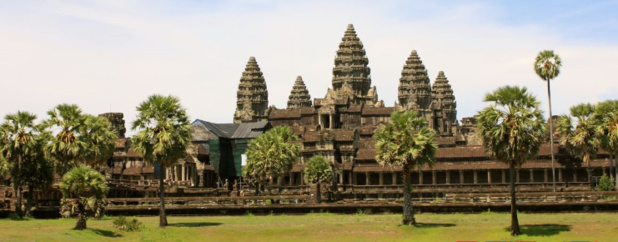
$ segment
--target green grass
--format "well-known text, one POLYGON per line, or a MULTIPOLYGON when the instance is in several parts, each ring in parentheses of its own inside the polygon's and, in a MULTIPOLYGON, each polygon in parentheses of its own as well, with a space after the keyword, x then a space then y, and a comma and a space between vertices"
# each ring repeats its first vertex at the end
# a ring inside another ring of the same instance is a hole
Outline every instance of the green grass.
POLYGON ((72 229, 75 223, 75 219, 32 219, 22 220, 0 219, 0 241, 97 241, 108 240, 141 241, 305 241, 483 241, 491 240, 562 241, 584 240, 593 241, 611 241, 618 237, 617 213, 520 214, 519 218, 523 235, 514 238, 509 236, 510 214, 506 213, 485 212, 480 214, 417 214, 416 218, 419 225, 414 227, 400 226, 401 215, 396 214, 380 215, 342 215, 327 213, 316 213, 304 215, 244 216, 220 216, 184 217, 168 216, 169 226, 163 229, 158 228, 158 217, 139 217, 146 227, 136 232, 124 232, 112 227, 113 216, 100 220, 88 220, 89 230, 77 231, 72 229))

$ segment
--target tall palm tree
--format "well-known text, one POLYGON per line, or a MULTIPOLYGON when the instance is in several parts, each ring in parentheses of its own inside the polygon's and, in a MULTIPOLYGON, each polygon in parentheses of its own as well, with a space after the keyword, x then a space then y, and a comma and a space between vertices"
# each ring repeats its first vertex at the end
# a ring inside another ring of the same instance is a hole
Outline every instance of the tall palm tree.
POLYGON ((78 161, 84 154, 87 150, 87 146, 83 139, 80 139, 80 132, 83 128, 83 117, 81 109, 77 105, 71 104, 60 104, 48 112, 49 118, 42 123, 52 132, 56 133, 46 148, 47 153, 57 162, 57 171, 60 175, 64 175, 69 170, 76 165, 78 161))
POLYGON ((186 151, 190 143, 190 126, 185 109, 182 107, 178 98, 172 96, 152 95, 146 100, 139 104, 137 108, 138 114, 132 125, 133 130, 139 129, 138 134, 133 137, 131 145, 145 160, 159 167, 159 179, 160 211, 159 209, 160 221, 159 226, 164 227, 168 225, 165 211, 164 188, 164 169, 176 163, 180 159, 186 157, 186 151))
MULTIPOLYGON (((600 119, 600 124, 602 125, 603 133, 603 147, 611 154, 613 154, 615 160, 618 160, 618 100, 610 100, 599 103, 597 106, 595 113, 596 118, 600 119)), ((616 162, 615 173, 616 187, 618 187, 618 162, 616 162)), ((610 176, 612 175, 611 173, 612 161, 610 156, 610 176)))
POLYGON ((75 229, 79 230, 83 230, 87 228, 87 219, 89 215, 89 211, 93 214, 101 204, 107 195, 108 191, 105 178, 102 174, 88 166, 81 165, 72 169, 63 176, 59 186, 64 198, 67 198, 76 196, 77 214, 77 221, 75 229))
POLYGON ((251 180, 259 184, 264 185, 272 184, 275 178, 279 178, 288 173, 292 168, 296 159, 300 153, 300 146, 297 142, 299 138, 296 136, 291 128, 287 126, 277 126, 249 142, 246 153, 247 157, 247 163, 245 167, 246 171, 246 176, 251 180))
POLYGON ((415 167, 420 170, 426 165, 432 166, 437 148, 435 138, 435 132, 427 126, 428 122, 425 118, 419 117, 417 112, 412 111, 402 113, 396 111, 391 114, 389 123, 378 128, 373 137, 375 141, 377 150, 376 161, 382 165, 388 164, 402 167, 404 187, 403 222, 404 225, 415 225, 411 195, 412 188, 411 179, 411 173, 415 167))
POLYGON ((588 167, 588 180, 590 183, 591 189, 593 189, 591 164, 590 163, 591 159, 595 157, 602 143, 603 128, 599 119, 593 117, 595 110, 595 106, 587 103, 573 106, 570 109, 570 114, 577 119, 577 124, 574 128, 573 122, 571 117, 566 115, 561 116, 558 123, 557 131, 561 136, 561 144, 566 147, 569 152, 574 156, 580 158, 588 167))
POLYGON ((23 217, 22 208, 22 194, 23 176, 21 175, 24 163, 36 162, 35 159, 41 151, 37 149, 37 139, 40 134, 39 127, 35 125, 36 115, 25 112, 19 111, 15 114, 9 114, 5 116, 5 122, 0 127, 0 151, 3 157, 13 165, 11 171, 13 187, 17 194, 16 208, 16 212, 19 217, 23 217))
POLYGON ((554 192, 556 192, 554 151, 553 130, 553 118, 551 102, 551 87, 550 82, 558 76, 560 72, 561 62, 561 58, 551 50, 544 50, 539 53, 535 60, 534 69, 538 76, 542 79, 547 82, 547 86, 549 109, 549 121, 550 145, 552 172, 552 180, 553 188, 554 192))
POLYGON ((545 122, 542 116, 542 112, 538 108, 539 103, 533 95, 527 92, 525 87, 521 88, 516 86, 507 86, 499 88, 493 92, 486 94, 484 101, 492 104, 479 112, 478 125, 479 134, 481 135, 485 149, 489 156, 503 162, 509 164, 510 176, 511 216, 511 235, 515 236, 520 234, 520 230, 517 216, 515 186, 515 169, 537 154, 545 132, 545 122))
POLYGON ((317 185, 316 200, 317 204, 321 203, 321 183, 327 182, 333 179, 334 173, 331 164, 329 164, 328 160, 322 156, 314 156, 310 158, 304 171, 304 178, 307 183, 312 183, 317 185))

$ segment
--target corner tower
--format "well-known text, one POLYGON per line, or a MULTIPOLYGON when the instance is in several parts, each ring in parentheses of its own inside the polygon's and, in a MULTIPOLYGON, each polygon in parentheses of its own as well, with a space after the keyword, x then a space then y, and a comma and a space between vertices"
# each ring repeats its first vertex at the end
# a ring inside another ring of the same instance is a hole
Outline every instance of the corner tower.
POLYGON ((452 89, 443 71, 440 71, 432 87, 432 107, 435 122, 433 125, 438 134, 443 135, 449 135, 455 132, 451 129, 457 125, 457 116, 455 96, 452 89))
POLYGON ((332 84, 335 92, 339 93, 341 89, 351 89, 353 93, 350 93, 355 103, 360 103, 377 98, 368 94, 371 88, 370 68, 368 66, 368 59, 362 43, 358 37, 352 24, 349 24, 337 51, 334 63, 332 84))
POLYGON ((301 76, 297 76, 297 77, 290 95, 289 96, 289 100, 287 104, 287 109, 298 109, 306 107, 311 107, 312 105, 311 97, 309 93, 301 76))
POLYGON ((431 90, 430 81, 425 67, 417 53, 416 50, 413 49, 405 64, 402 71, 398 91, 398 98, 400 107, 407 110, 416 110, 425 115, 426 116, 431 104, 431 90))
POLYGON ((268 92, 264 77, 254 57, 250 57, 246 66, 245 70, 242 74, 238 88, 237 95, 237 105, 234 117, 234 123, 266 121, 268 117, 267 109, 268 107, 268 92))

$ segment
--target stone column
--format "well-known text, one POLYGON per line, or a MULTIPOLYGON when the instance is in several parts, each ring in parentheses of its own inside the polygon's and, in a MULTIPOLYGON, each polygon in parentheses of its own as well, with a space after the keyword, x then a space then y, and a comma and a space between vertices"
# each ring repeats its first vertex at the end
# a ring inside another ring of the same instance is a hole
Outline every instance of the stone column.
POLYGON ((339 174, 339 184, 342 185, 344 184, 344 180, 343 171, 341 171, 337 174, 339 174))
POLYGON ((419 175, 419 185, 422 185, 423 183, 423 171, 421 170, 418 171, 419 175))
POLYGON ((451 180, 450 182, 450 172, 448 169, 446 172, 446 184, 450 184, 451 180))
POLYGON ((502 170, 502 183, 506 183, 506 170, 502 170))
POLYGON ((562 175, 562 170, 564 170, 560 168, 556 170, 558 170, 558 180, 559 182, 563 182, 562 175))
POLYGON ((477 184, 478 178, 478 174, 477 170, 474 170, 473 172, 474 184, 477 184))
POLYGON ((464 184, 464 174, 463 170, 459 170, 459 174, 460 184, 464 184))
POLYGON ((438 183, 436 181, 437 179, 436 171, 434 170, 432 170, 432 184, 434 185, 438 183))
POLYGON ((349 178, 348 176, 349 183, 350 185, 354 185, 353 180, 353 172, 351 171, 348 172, 349 178))
POLYGON ((332 114, 329 114, 329 128, 332 129, 334 127, 333 122, 333 118, 332 114))
POLYGON ((383 172, 379 172, 379 184, 380 186, 384 185, 383 172))
POLYGON ((370 178, 369 180, 370 176, 369 177, 370 173, 369 172, 365 172, 365 175, 366 185, 370 185, 370 178))
POLYGON ((548 181, 548 169, 544 169, 544 182, 547 183, 548 181))
POLYGON ((488 184, 489 184, 493 183, 491 181, 491 170, 487 170, 487 174, 488 184))
POLYGON ((530 169, 530 183, 534 183, 534 170, 532 169, 530 169))
POLYGON ((393 172, 392 175, 392 185, 397 185, 397 172, 393 172))

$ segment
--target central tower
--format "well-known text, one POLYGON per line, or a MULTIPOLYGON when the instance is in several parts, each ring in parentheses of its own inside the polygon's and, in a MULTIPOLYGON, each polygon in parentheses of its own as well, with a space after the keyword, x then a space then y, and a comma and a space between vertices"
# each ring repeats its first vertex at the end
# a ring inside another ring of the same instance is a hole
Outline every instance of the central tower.
POLYGON ((344 92, 346 94, 338 96, 350 96, 353 102, 359 104, 368 101, 375 103, 377 96, 371 86, 370 68, 368 66, 368 59, 362 43, 358 37, 352 24, 349 24, 336 53, 336 57, 334 63, 332 84, 335 92, 340 93, 344 92))

